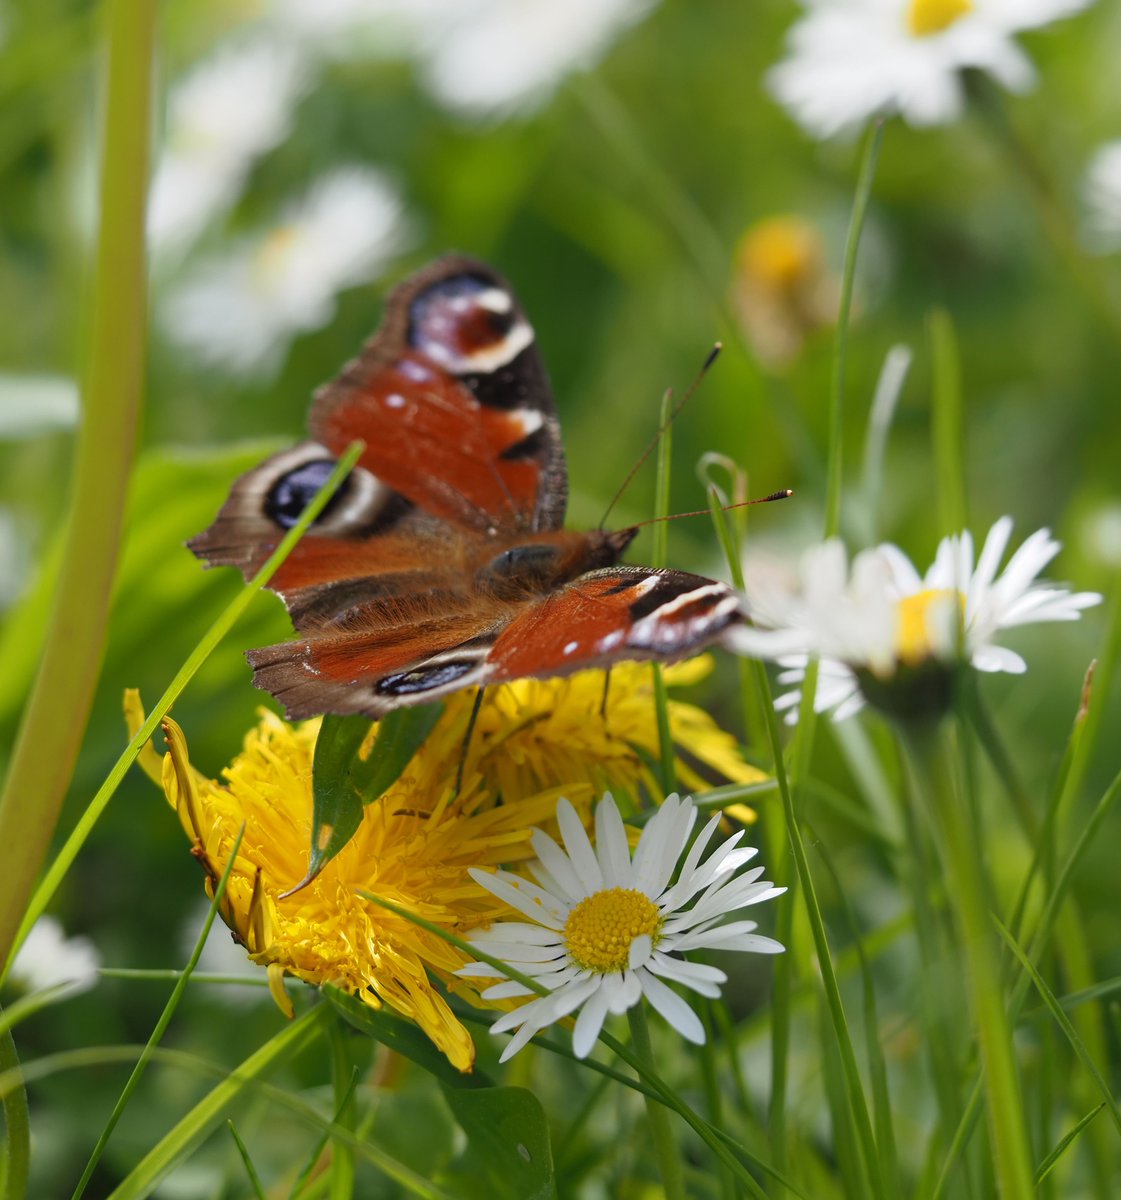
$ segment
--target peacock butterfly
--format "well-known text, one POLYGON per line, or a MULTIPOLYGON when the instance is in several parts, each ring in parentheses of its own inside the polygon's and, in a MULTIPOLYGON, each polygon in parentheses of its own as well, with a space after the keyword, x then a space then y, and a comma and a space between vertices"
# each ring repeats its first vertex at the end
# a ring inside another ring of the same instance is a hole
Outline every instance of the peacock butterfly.
POLYGON ((618 660, 674 660, 717 641, 746 620, 741 598, 725 584, 681 571, 618 564, 637 529, 564 531, 567 471, 552 394, 526 317, 508 284, 488 266, 463 256, 446 256, 415 274, 391 293, 382 327, 339 376, 316 393, 308 421, 312 440, 273 456, 238 479, 213 524, 187 544, 208 565, 234 565, 251 578, 326 479, 338 456, 357 437, 366 444, 357 466, 270 582, 287 606, 300 640, 247 652, 256 685, 280 699, 291 719, 326 713, 380 716, 400 706, 430 702, 458 689, 609 666, 618 660))

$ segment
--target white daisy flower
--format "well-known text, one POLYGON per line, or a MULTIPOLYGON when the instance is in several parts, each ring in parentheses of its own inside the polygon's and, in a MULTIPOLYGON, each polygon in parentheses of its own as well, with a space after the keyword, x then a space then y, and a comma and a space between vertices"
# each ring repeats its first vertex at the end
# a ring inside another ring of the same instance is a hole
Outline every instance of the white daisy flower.
MULTIPOLYGON (((774 586, 749 591, 749 605, 756 627, 734 630, 725 644, 742 653, 776 660, 785 670, 778 676, 781 684, 801 684, 810 655, 820 656, 820 672, 814 707, 841 720, 860 709, 869 697, 888 706, 939 705, 948 682, 948 668, 963 662, 982 672, 1023 673, 1028 668, 1022 656, 993 642, 999 631, 1029 623, 1077 620, 1082 610, 1102 601, 1097 593, 1075 593, 1036 578, 1061 548, 1045 528, 1029 536, 998 573, 1011 534, 1012 518, 1005 516, 994 524, 975 563, 973 539, 969 532, 943 538, 932 566, 923 577, 899 548, 887 543, 857 554, 850 569, 843 546, 836 538, 806 552, 800 567, 801 588, 793 592, 774 586), (891 697, 891 684, 901 676, 904 682, 891 697)), ((796 721, 799 690, 780 696, 775 707, 789 710, 787 721, 796 721)))
POLYGON ((35 923, 17 954, 11 969, 10 978, 29 992, 69 983, 75 991, 88 989, 97 983, 101 957, 90 940, 84 937, 66 938, 59 920, 51 916, 43 916, 35 923))
POLYGON ((651 10, 654 0, 510 0, 330 0, 323 6, 309 6, 299 0, 273 0, 274 19, 316 41, 323 51, 347 55, 404 53, 417 61, 424 84, 441 105, 470 118, 499 117, 540 107, 570 73, 593 66, 620 34, 651 10))
POLYGON ((1094 156, 1088 169, 1085 184, 1085 194, 1089 217, 1090 232, 1096 247, 1104 251, 1121 248, 1121 139, 1103 145, 1094 156))
MULTIPOLYGON (((529 922, 500 922, 471 938, 472 944, 542 984, 550 991, 499 1017, 491 1032, 517 1031, 500 1058, 505 1062, 541 1030, 579 1008, 573 1038, 574 1054, 584 1058, 593 1047, 608 1014, 621 1014, 645 997, 682 1036, 695 1043, 704 1042, 704 1029, 695 1012, 665 981, 673 982, 715 999, 727 977, 718 967, 688 961, 681 955, 693 949, 719 949, 771 954, 783 951, 781 943, 754 933, 756 922, 744 920, 720 924, 726 914, 777 896, 787 890, 760 879, 763 867, 735 874, 758 851, 738 846, 743 830, 723 842, 702 864, 701 858, 721 818, 717 813, 701 831, 673 877, 698 814, 690 798, 668 797, 644 828, 632 859, 625 828, 611 795, 605 795, 595 812, 596 845, 594 849, 572 805, 562 798, 556 810, 565 849, 537 829, 531 839, 539 860, 530 868, 538 883, 507 872, 471 871, 472 879, 529 918, 529 922)), ((488 1001, 536 994, 488 964, 472 962, 457 972, 464 977, 503 979, 481 993, 488 1001)))
POLYGON ((261 38, 224 48, 198 66, 171 91, 163 149, 156 164, 148 210, 148 235, 157 253, 181 251, 202 232, 209 222, 224 212, 238 199, 254 161, 281 142, 290 128, 292 113, 309 79, 299 45, 261 38))
POLYGON ((1022 92, 1033 86, 1034 66, 1012 38, 1017 31, 1042 26, 1085 7, 1091 0, 802 0, 809 11, 789 30, 789 56, 769 72, 766 83, 774 96, 813 137, 826 138, 855 131, 872 116, 899 114, 913 126, 946 124, 959 116, 965 103, 961 73, 966 67, 985 71, 1010 90, 1022 92))
POLYGON ((205 260, 166 297, 161 316, 166 335, 184 350, 213 365, 244 374, 276 367, 290 339, 297 333, 322 327, 331 319, 339 290, 375 279, 407 240, 399 195, 380 173, 364 167, 339 168, 318 181, 307 196, 269 231, 231 247, 225 254, 205 260))

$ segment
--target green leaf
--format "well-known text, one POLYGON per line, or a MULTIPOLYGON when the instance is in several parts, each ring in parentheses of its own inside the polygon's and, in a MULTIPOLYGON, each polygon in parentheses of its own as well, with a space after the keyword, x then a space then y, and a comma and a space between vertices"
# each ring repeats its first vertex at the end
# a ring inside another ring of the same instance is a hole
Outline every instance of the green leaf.
POLYGON ((445 1097, 455 1118, 467 1137, 467 1147, 441 1182, 463 1200, 552 1200, 556 1194, 549 1130, 542 1105, 530 1091, 521 1088, 503 1087, 464 1092, 445 1089, 445 1097))
POLYGON ((328 985, 321 988, 321 992, 338 1013, 354 1028, 418 1065, 446 1086, 455 1089, 490 1089, 493 1082, 482 1072, 462 1073, 452 1066, 444 1055, 416 1024, 393 1015, 385 1010, 374 1010, 359 999, 333 986, 328 985))
POLYGON ((364 806, 376 800, 398 779, 443 712, 443 705, 435 704, 394 710, 378 721, 376 738, 365 754, 361 753, 371 731, 371 720, 360 716, 325 716, 316 743, 313 765, 313 816, 308 874, 292 892, 306 886, 347 845, 360 825, 364 806))

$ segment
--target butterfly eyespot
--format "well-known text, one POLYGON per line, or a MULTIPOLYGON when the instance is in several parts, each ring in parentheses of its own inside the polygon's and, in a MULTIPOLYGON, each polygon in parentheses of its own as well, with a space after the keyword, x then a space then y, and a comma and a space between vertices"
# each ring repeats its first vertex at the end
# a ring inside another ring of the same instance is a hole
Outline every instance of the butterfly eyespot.
MULTIPOLYGON (((282 476, 272 485, 266 497, 264 506, 266 515, 282 528, 288 529, 296 524, 308 504, 322 487, 336 466, 335 460, 327 458, 306 462, 282 476)), ((349 487, 349 481, 344 481, 320 514, 316 521, 323 521, 343 499, 349 487)))
POLYGON ((473 670, 478 664, 478 658, 472 658, 468 660, 447 661, 385 676, 376 683, 374 689, 378 695, 406 695, 431 690, 454 682, 473 670))
POLYGON ((508 291, 482 276, 464 272, 435 282, 415 296, 409 308, 408 343, 452 373, 463 376, 476 374, 489 375, 510 363, 533 341, 533 333, 508 291))

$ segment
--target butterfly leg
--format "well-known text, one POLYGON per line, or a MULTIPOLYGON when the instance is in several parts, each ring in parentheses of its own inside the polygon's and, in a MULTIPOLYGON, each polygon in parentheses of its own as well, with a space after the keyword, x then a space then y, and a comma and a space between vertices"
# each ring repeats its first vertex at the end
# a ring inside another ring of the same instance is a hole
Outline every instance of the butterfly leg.
POLYGON ((456 776, 453 798, 457 798, 460 794, 470 743, 477 721, 486 688, 480 685, 477 691, 461 747, 461 751, 456 776))
POLYGON ((611 677, 611 672, 612 668, 609 665, 604 672, 604 683, 600 709, 600 715, 606 725, 607 719, 609 690, 611 677))

